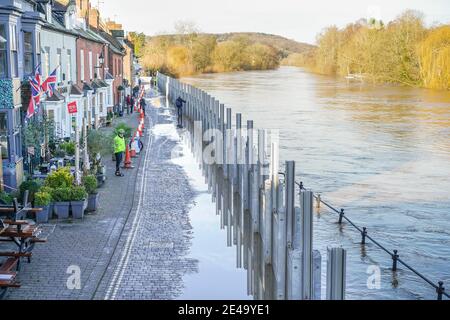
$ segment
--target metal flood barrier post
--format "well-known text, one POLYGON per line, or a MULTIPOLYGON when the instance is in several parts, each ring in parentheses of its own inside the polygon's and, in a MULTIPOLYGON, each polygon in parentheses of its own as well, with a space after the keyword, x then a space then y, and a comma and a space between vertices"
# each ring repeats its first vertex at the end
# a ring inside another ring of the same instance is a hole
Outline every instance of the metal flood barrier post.
POLYGON ((346 279, 346 250, 339 248, 332 248, 328 250, 327 273, 327 300, 345 300, 345 291, 346 287, 345 283, 346 279))

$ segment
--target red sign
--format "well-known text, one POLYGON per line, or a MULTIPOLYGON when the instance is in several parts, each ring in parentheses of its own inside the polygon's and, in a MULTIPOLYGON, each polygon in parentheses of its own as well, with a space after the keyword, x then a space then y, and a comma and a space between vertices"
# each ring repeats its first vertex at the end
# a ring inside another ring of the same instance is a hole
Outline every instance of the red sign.
POLYGON ((68 106, 68 110, 69 114, 73 114, 77 113, 77 105, 76 101, 69 103, 68 106))

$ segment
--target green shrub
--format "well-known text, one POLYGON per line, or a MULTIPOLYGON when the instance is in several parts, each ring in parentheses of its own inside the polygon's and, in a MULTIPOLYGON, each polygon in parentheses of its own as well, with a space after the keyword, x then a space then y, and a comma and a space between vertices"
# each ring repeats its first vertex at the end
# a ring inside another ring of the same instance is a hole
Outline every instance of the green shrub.
POLYGON ((29 191, 29 196, 28 201, 30 202, 34 202, 35 198, 35 194, 38 192, 41 187, 43 183, 41 180, 29 180, 27 181, 22 183, 19 188, 19 201, 22 201, 24 197, 25 191, 29 191))
POLYGON ((54 201, 57 202, 67 202, 71 201, 71 191, 72 191, 70 187, 59 187, 61 188, 56 188, 52 190, 51 196, 54 201))
POLYGON ((70 191, 70 201, 82 201, 86 199, 88 195, 86 191, 85 187, 81 186, 74 186, 76 187, 72 187, 70 191))
POLYGON ((7 205, 11 205, 13 202, 13 197, 9 194, 5 192, 1 192, 0 195, 0 203, 7 205))
POLYGON ((35 206, 41 207, 45 207, 51 204, 52 200, 52 197, 50 193, 44 192, 37 192, 35 195, 35 206))
POLYGON ((110 151, 109 147, 111 143, 110 142, 110 136, 109 134, 105 134, 97 130, 90 130, 88 133, 87 139, 88 151, 91 158, 95 158, 96 154, 105 155, 109 153, 110 153, 110 151))
POLYGON ((70 187, 72 186, 74 182, 74 178, 71 173, 69 168, 62 168, 50 174, 47 178, 44 185, 53 189, 70 187))
POLYGON ((132 128, 123 123, 117 125, 115 129, 114 135, 117 135, 119 130, 122 129, 126 132, 125 133, 124 137, 127 138, 132 136, 132 128))
POLYGON ((75 156, 76 146, 74 142, 65 142, 60 145, 60 149, 64 150, 67 155, 70 156, 75 156))
POLYGON ((53 189, 44 185, 45 186, 42 186, 39 190, 39 192, 43 193, 47 193, 52 194, 53 189))
POLYGON ((84 177, 83 178, 83 184, 88 194, 95 194, 98 187, 98 183, 97 178, 93 175, 89 175, 84 177))

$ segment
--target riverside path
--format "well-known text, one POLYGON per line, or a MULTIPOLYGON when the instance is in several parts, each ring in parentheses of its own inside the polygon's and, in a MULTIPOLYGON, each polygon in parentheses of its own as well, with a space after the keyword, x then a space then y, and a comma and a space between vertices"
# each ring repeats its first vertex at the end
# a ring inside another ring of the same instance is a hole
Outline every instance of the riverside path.
MULTIPOLYGON (((189 221, 188 211, 195 195, 182 168, 170 161, 173 150, 179 142, 177 136, 167 130, 157 130, 173 125, 174 116, 164 103, 165 99, 158 97, 156 92, 148 92, 147 99, 146 131, 143 138, 145 148, 138 158, 133 160, 134 169, 125 172, 125 178, 114 177, 114 163, 109 159, 104 159, 108 172, 108 181, 100 191, 100 209, 96 214, 86 216, 82 222, 53 222, 43 226, 48 243, 35 249, 31 264, 24 264, 18 280, 23 284, 21 288, 7 291, 6 299, 17 300, 56 299, 110 300, 175 299, 181 295, 183 290, 183 275, 197 271, 198 262, 187 255, 192 238, 192 228, 189 221), (74 281, 74 276, 79 276, 80 282, 74 281)), ((139 124, 135 114, 119 119, 134 128, 139 124)))

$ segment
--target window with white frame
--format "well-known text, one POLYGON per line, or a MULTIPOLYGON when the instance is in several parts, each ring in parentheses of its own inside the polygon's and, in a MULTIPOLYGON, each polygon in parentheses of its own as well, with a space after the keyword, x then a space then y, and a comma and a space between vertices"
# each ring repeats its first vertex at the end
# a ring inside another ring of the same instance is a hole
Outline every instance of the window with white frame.
POLYGON ((7 63, 7 47, 6 43, 7 38, 6 31, 6 25, 4 24, 0 24, 0 38, 6 42, 0 41, 0 78, 5 78, 8 76, 7 63))
POLYGON ((70 49, 68 49, 67 52, 67 61, 66 66, 67 64, 67 69, 66 80, 69 82, 73 81, 72 80, 72 64, 71 66, 72 53, 70 49))
POLYGON ((43 57, 43 71, 42 69, 44 79, 48 78, 50 71, 49 72, 50 66, 50 61, 49 57, 50 49, 49 47, 45 47, 43 57))
POLYGON ((97 54, 96 57, 96 72, 97 78, 101 79, 100 68, 100 61, 99 54, 97 54))
POLYGON ((99 104, 100 108, 99 113, 102 114, 103 114, 104 103, 104 99, 103 94, 101 91, 99 95, 100 96, 99 99, 99 104))
POLYGON ((11 42, 10 40, 11 60, 11 73, 12 77, 18 77, 18 53, 17 32, 17 26, 15 25, 10 25, 10 36, 11 42))
POLYGON ((93 60, 92 51, 90 51, 89 54, 89 70, 90 80, 94 79, 93 78, 93 60))
POLYGON ((32 32, 28 32, 24 31, 23 33, 24 53, 24 73, 27 75, 31 75, 33 72, 34 67, 33 54, 33 37, 32 32))
POLYGON ((80 50, 80 80, 83 81, 85 80, 85 63, 84 54, 84 50, 80 50))
POLYGON ((61 49, 57 49, 57 67, 56 65, 57 71, 57 82, 59 83, 63 81, 62 76, 62 51, 61 49))

